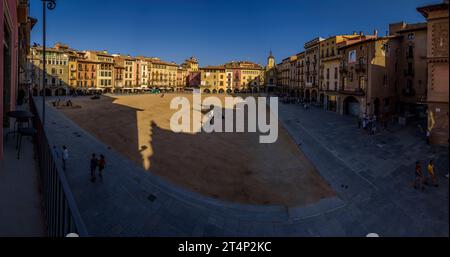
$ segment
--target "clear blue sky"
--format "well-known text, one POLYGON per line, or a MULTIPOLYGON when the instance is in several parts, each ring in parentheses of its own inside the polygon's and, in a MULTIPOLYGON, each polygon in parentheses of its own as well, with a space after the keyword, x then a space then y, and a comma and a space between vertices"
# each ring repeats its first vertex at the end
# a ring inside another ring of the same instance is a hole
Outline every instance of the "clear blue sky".
MULTIPOLYGON (((107 50, 112 53, 152 56, 156 56, 165 60, 180 63, 192 54, 198 58, 201 66, 221 64, 233 60, 249 60, 265 65, 269 50, 272 49, 277 62, 286 57, 301 51, 305 42, 317 36, 326 37, 330 35, 343 34, 362 31, 370 34, 375 28, 384 36, 389 23, 403 21, 411 23, 425 21, 417 11, 416 7, 432 3, 440 2, 440 0, 276 0, 169 0, 57 0, 57 6, 55 10, 47 12, 47 46, 59 41, 67 44, 76 49, 107 50)), ((32 42, 42 43, 42 26, 41 22, 42 13, 41 0, 31 0, 31 15, 39 20, 32 33, 32 42)))

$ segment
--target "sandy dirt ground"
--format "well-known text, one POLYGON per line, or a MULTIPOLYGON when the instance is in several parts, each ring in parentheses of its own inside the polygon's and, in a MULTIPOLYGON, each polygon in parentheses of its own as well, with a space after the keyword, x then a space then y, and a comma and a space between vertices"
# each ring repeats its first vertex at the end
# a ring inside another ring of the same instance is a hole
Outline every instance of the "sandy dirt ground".
POLYGON ((247 204, 299 206, 312 203, 335 194, 294 142, 280 123, 278 141, 272 144, 259 144, 260 133, 174 133, 170 128, 170 118, 177 110, 170 110, 170 102, 174 96, 183 96, 192 101, 192 95, 187 94, 183 95, 166 94, 163 98, 159 95, 104 96, 99 100, 92 100, 87 97, 73 98, 74 108, 61 108, 60 111, 86 130, 94 135, 107 145, 146 169, 147 171, 162 177, 176 185, 217 199, 247 204))

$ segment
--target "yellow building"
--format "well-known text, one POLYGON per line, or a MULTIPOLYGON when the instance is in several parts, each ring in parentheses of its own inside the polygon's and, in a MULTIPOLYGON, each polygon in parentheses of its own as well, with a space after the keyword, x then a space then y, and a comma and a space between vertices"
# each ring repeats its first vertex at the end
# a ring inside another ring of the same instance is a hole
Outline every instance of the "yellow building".
POLYGON ((188 58, 190 59, 185 60, 185 61, 181 66, 189 72, 198 72, 199 70, 199 64, 197 58, 193 57, 188 58))
POLYGON ((78 54, 77 52, 72 50, 73 51, 69 51, 68 56, 69 54, 69 84, 71 88, 76 88, 77 86, 77 79, 78 81, 77 74, 77 68, 78 54))
POLYGON ((149 58, 148 61, 148 65, 149 83, 150 87, 163 89, 170 90, 176 90, 177 84, 177 80, 178 66, 176 63, 163 61, 158 58, 149 58))
POLYGON ((200 68, 201 74, 201 91, 207 93, 223 93, 227 91, 226 80, 227 82, 226 69, 224 65, 221 66, 209 66, 200 68))

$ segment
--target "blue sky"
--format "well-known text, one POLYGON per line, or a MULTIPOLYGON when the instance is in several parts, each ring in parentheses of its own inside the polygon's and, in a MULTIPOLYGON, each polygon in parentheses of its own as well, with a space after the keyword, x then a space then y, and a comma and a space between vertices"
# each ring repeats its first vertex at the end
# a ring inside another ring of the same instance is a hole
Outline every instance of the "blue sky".
MULTIPOLYGON (((279 0, 222 0, 169 0, 57 0, 57 6, 55 10, 47 12, 47 46, 59 41, 67 44, 76 49, 107 50, 112 53, 152 56, 156 56, 165 60, 180 63, 189 56, 197 56, 201 66, 221 64, 233 60, 247 60, 265 64, 268 53, 271 48, 278 62, 283 58, 301 51, 305 42, 318 36, 326 37, 331 35, 352 33, 354 31, 370 33, 376 28, 381 35, 385 35, 389 23, 404 21, 410 23, 425 21, 415 9, 419 6, 439 2, 440 0, 279 0)), ((39 20, 32 32, 31 42, 42 43, 42 9, 41 0, 31 0, 31 15, 39 20)))

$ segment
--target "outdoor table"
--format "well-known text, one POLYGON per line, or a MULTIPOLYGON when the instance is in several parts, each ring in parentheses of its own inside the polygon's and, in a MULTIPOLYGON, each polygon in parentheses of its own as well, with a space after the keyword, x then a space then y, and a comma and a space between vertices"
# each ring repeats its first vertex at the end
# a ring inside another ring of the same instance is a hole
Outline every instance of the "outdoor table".
POLYGON ((34 116, 31 112, 27 111, 17 110, 19 111, 13 111, 7 112, 7 116, 11 118, 14 118, 15 120, 13 131, 7 133, 6 135, 6 139, 9 134, 17 134, 18 129, 22 127, 21 124, 27 122, 29 128, 29 123, 30 119, 34 118, 34 116))

